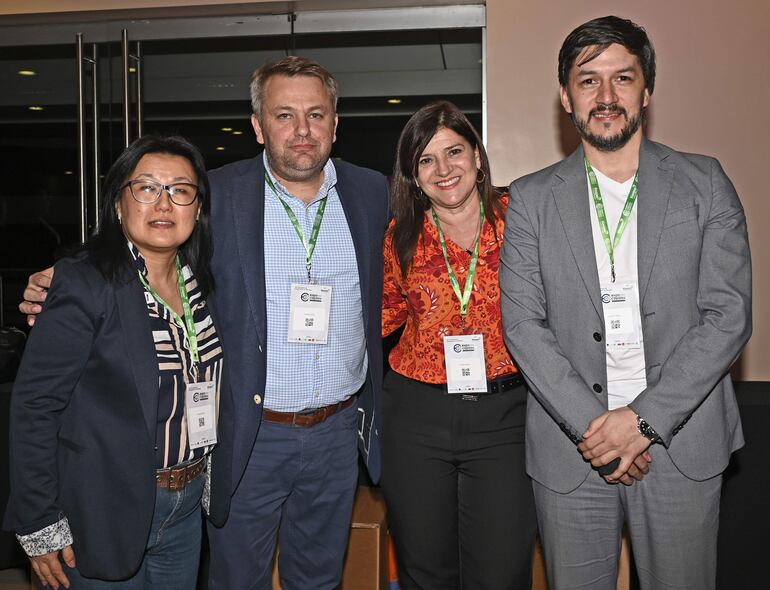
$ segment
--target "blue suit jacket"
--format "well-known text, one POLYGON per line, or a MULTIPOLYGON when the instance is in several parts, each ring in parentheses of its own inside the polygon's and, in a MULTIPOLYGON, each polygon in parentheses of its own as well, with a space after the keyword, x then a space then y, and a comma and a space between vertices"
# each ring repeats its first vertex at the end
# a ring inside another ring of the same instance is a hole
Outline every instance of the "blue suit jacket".
MULTIPOLYGON (((159 371, 143 290, 135 273, 126 273, 114 282, 108 282, 88 260, 67 258, 56 264, 53 282, 42 313, 31 333, 14 387, 11 405, 10 448, 11 495, 3 526, 21 534, 30 534, 67 517, 72 532, 78 569, 85 576, 110 580, 123 579, 133 575, 141 563, 152 521, 156 490, 154 477, 159 371)), ((231 422, 226 372, 221 387, 220 422, 231 422)), ((214 319, 215 315, 210 296, 207 303, 214 319)))
MULTIPOLYGON (((211 515, 216 521, 226 517, 230 498, 245 470, 260 424, 266 380, 267 328, 264 256, 280 256, 281 252, 264 252, 264 201, 265 169, 261 153, 255 158, 234 163, 210 172, 212 195, 212 220, 215 243, 213 268, 220 311, 218 327, 227 351, 227 361, 232 387, 233 420, 229 431, 221 435, 227 439, 213 461, 211 515), (232 457, 224 457, 231 447, 232 457)), ((354 244, 359 274, 364 325, 368 356, 368 377, 359 398, 359 448, 373 480, 378 480, 380 471, 378 436, 379 406, 383 367, 381 331, 382 263, 382 245, 388 217, 388 185, 380 173, 335 160, 338 192, 354 244)))

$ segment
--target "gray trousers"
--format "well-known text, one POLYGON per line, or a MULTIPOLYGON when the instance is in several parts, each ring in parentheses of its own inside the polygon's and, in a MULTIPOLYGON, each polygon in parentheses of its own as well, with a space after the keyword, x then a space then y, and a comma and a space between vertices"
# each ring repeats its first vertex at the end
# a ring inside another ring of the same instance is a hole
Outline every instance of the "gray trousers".
POLYGON ((637 572, 642 590, 673 589, 710 590, 715 589, 717 536, 722 475, 703 481, 693 481, 682 475, 673 464, 664 448, 654 444, 650 449, 654 459, 649 473, 642 481, 630 486, 607 484, 594 470, 576 490, 566 494, 557 493, 533 481, 538 521, 545 557, 550 589, 615 590, 623 525, 627 525, 637 572))

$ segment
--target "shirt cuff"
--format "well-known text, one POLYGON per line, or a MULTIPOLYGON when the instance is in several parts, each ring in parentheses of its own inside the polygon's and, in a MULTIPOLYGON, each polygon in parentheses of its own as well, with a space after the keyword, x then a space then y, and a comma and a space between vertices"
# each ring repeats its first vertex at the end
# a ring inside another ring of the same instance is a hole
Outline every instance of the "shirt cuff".
POLYGON ((73 539, 67 518, 63 517, 62 519, 36 532, 25 535, 16 535, 17 539, 27 555, 33 557, 50 553, 54 551, 58 551, 73 543, 73 539))
POLYGON ((211 482, 211 453, 206 458, 206 465, 204 485, 201 500, 201 504, 207 517, 210 513, 210 504, 211 482))

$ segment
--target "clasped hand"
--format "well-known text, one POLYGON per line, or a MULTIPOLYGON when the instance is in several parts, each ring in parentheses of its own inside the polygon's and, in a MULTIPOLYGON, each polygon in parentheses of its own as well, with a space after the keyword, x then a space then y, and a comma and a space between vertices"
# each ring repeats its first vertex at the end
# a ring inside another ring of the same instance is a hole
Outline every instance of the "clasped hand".
POLYGON ((650 441, 638 432, 636 421, 636 414, 629 407, 625 406, 604 413, 592 420, 583 436, 583 440, 577 447, 584 459, 588 460, 596 468, 603 466, 620 456, 620 463, 617 469, 603 478, 609 483, 622 483, 629 486, 636 481, 641 481, 649 471, 652 457, 648 450, 650 441))

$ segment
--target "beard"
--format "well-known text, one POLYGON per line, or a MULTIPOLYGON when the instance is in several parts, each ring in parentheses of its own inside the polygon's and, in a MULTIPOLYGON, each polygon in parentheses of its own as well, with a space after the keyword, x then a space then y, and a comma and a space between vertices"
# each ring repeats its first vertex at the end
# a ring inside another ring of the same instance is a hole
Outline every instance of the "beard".
POLYGON ((312 152, 299 155, 292 153, 287 145, 282 149, 277 149, 269 143, 265 144, 268 162, 273 172, 284 180, 291 182, 299 182, 313 178, 321 171, 329 158, 331 149, 326 149, 315 140, 306 140, 305 142, 313 144, 317 149, 312 152))
POLYGON ((609 105, 600 105, 590 111, 587 119, 579 119, 576 115, 574 109, 570 116, 580 136, 596 149, 607 152, 616 151, 625 146, 641 126, 645 118, 645 109, 643 106, 638 113, 629 119, 628 112, 623 108, 614 103, 609 105), (609 137, 597 135, 591 132, 588 128, 588 122, 596 113, 606 113, 606 112, 622 114, 626 120, 626 124, 618 134, 609 137))

